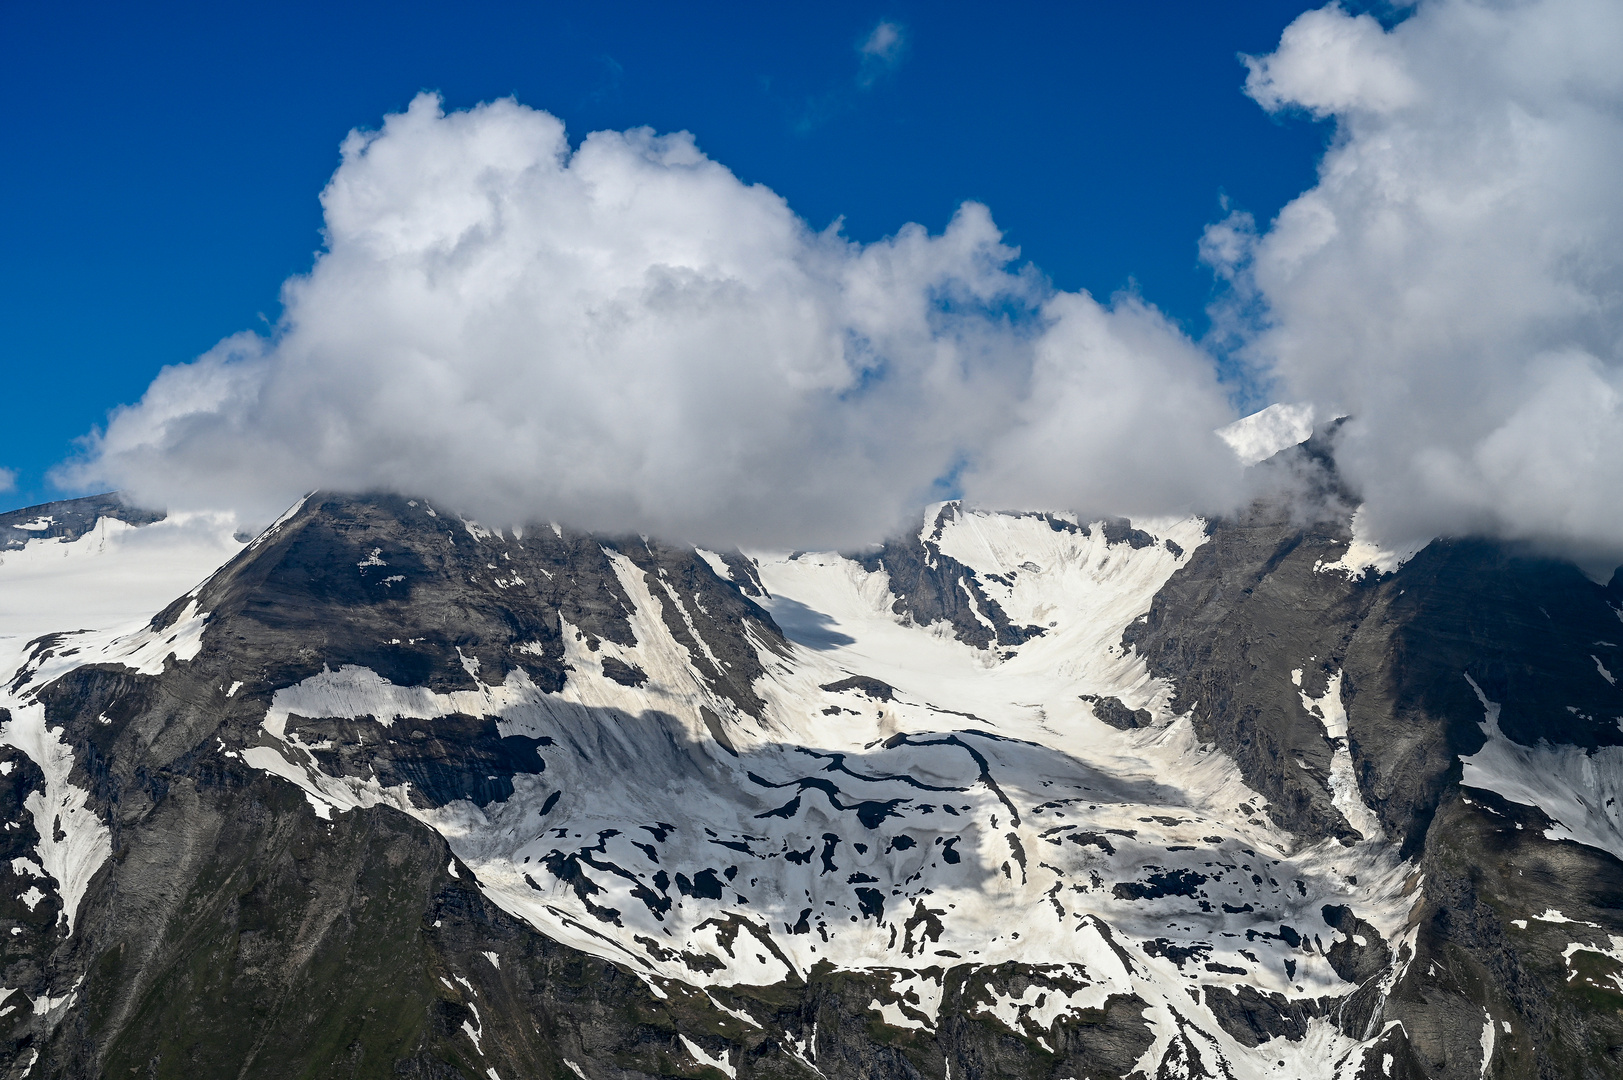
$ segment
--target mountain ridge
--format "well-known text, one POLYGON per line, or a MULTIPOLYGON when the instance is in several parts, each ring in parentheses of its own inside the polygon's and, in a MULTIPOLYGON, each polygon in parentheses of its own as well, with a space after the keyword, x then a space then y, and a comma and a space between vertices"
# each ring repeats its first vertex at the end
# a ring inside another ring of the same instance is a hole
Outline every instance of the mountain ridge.
MULTIPOLYGON (((1613 1075, 1623 1035, 1606 1002, 1623 1002, 1623 878, 1611 809, 1545 812, 1584 787, 1571 768, 1612 768, 1615 652, 1592 642, 1623 600, 1560 564, 1473 542, 1434 545, 1389 574, 1339 568, 1354 534, 1339 504, 1317 523, 1263 503, 1238 520, 1130 524, 937 508, 911 536, 867 553, 723 554, 541 526, 495 532, 405 497, 313 495, 143 628, 41 638, 8 681, 0 726, 14 875, 42 896, 7 901, 2 974, 14 1000, 8 1075, 149 1075, 732 1076, 1430 1076, 1613 1075), (63 826, 44 803, 77 796, 91 823, 63 826)), ((1297 473, 1316 467, 1312 445, 1278 460, 1297 473)))

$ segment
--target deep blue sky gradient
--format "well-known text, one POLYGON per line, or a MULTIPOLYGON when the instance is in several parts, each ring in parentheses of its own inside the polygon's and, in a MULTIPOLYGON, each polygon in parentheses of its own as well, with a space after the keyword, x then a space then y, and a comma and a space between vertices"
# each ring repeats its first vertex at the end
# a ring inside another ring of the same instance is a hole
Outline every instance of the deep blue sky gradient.
POLYGON ((1195 257, 1201 227, 1222 216, 1221 197, 1265 220, 1310 183, 1329 128, 1301 119, 1271 119, 1243 95, 1239 52, 1268 52, 1303 4, 1260 0, 978 5, 910 2, 790 4, 503 3, 468 6, 393 0, 386 4, 0 4, 0 83, 8 106, 0 135, 0 367, 5 404, 0 465, 19 470, 17 491, 0 494, 0 510, 62 496, 43 477, 115 405, 136 400, 162 365, 190 360, 230 333, 275 322, 281 281, 308 268, 321 241, 318 194, 337 163, 339 142, 351 127, 374 127, 423 88, 441 91, 452 109, 507 95, 562 117, 575 140, 591 130, 640 126, 694 131, 701 149, 748 181, 768 184, 816 228, 843 215, 848 236, 872 241, 913 220, 939 231, 963 199, 985 201, 1012 242, 1062 289, 1137 290, 1199 336, 1214 285, 1195 257), (908 47, 897 68, 863 89, 857 45, 882 18, 904 25, 908 47))

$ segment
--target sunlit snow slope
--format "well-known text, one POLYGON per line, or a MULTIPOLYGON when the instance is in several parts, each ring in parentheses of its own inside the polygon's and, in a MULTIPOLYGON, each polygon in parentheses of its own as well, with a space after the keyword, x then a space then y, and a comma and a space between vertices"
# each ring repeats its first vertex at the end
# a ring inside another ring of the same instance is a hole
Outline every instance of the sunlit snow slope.
MULTIPOLYGON (((1250 987, 1304 1002, 1354 991, 1327 958, 1342 934, 1322 916, 1326 904, 1356 910, 1363 945, 1389 958, 1402 951, 1419 875, 1378 836, 1349 848, 1331 840, 1305 846, 1270 825, 1230 759, 1199 741, 1121 638, 1170 575, 1204 540, 1204 522, 1186 519, 1111 541, 1106 526, 1046 516, 965 513, 947 505, 927 516, 922 550, 956 561, 985 593, 1011 624, 1041 629, 1020 645, 974 648, 946 620, 921 626, 899 607, 888 572, 836 554, 760 555, 753 560, 766 607, 791 638, 787 649, 758 639, 760 715, 751 716, 707 685, 703 670, 718 663, 696 621, 704 605, 610 551, 619 584, 631 602, 632 644, 594 643, 563 625, 569 681, 549 694, 518 668, 473 690, 440 693, 395 684, 363 666, 339 666, 276 692, 262 726, 272 741, 241 750, 246 761, 303 787, 318 815, 386 802, 436 828, 500 905, 571 946, 631 965, 652 981, 767 984, 803 977, 818 962, 891 972, 891 994, 874 998, 873 1011, 892 1025, 932 1027, 946 967, 1020 962, 1049 972, 1042 993, 989 991, 986 1014, 1040 1042, 1055 1015, 1099 1007, 1114 993, 1142 998, 1156 1036, 1142 1063, 1152 1070, 1189 1030, 1236 1075, 1313 1075, 1356 1044, 1315 1019, 1312 1038, 1249 1048, 1231 1037, 1186 986, 1250 987), (393 739, 414 720, 457 715, 497 716, 499 734, 536 740, 545 771, 514 775, 507 799, 425 806, 409 786, 324 768, 321 745, 343 734, 296 718, 355 721, 393 739), (1095 717, 1105 701, 1146 718, 1124 731, 1095 717), (673 607, 694 633, 684 645, 667 625, 673 607)), ((469 533, 493 554, 512 540, 481 531, 469 533)))

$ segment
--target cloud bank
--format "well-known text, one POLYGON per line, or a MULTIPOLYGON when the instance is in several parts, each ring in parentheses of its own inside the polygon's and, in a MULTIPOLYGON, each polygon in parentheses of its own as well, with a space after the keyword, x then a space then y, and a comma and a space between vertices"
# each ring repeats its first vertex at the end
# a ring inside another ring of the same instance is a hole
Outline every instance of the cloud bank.
POLYGON ((842 545, 879 539, 952 483, 995 505, 1031 502, 1090 510, 1206 509, 1232 498, 1240 468, 1213 430, 1233 417, 1207 358, 1147 304, 1054 291, 1006 246, 985 207, 966 203, 940 236, 913 225, 868 246, 810 228, 770 189, 744 184, 682 134, 595 132, 572 151, 559 119, 508 100, 448 114, 427 94, 373 133, 352 132, 323 198, 327 244, 311 271, 283 286, 284 316, 272 335, 236 334, 194 362, 164 369, 137 404, 118 410, 62 476, 68 483, 117 485, 139 502, 176 509, 229 507, 262 521, 311 488, 418 493, 491 523, 547 520, 715 543, 842 545))
MULTIPOLYGON (((68 483, 118 485, 150 505, 233 508, 264 521, 309 488, 386 489, 422 494, 493 523, 543 519, 699 541, 806 547, 863 543, 893 530, 923 502, 956 491, 985 506, 1134 514, 1221 512, 1244 500, 1253 440, 1239 439, 1216 359, 1142 299, 1056 291, 1006 245, 986 208, 968 202, 939 236, 913 224, 867 246, 808 226, 770 189, 743 183, 682 134, 595 132, 572 151, 559 119, 506 100, 447 115, 429 95, 373 132, 352 132, 323 198, 327 243, 310 272, 285 284, 283 320, 271 335, 238 334, 194 362, 165 369, 138 404, 119 410, 61 475, 68 483)), ((1270 55, 1246 58, 1245 91, 1266 110, 1307 115, 1336 125, 1316 183, 1262 227, 1240 213, 1207 229, 1200 250, 1223 284, 1212 341, 1277 400, 1297 403, 1250 425, 1270 437, 1344 414, 1337 459, 1366 500, 1359 522, 1371 539, 1397 548, 1437 535, 1484 534, 1543 543, 1596 563, 1623 557, 1623 63, 1623 9, 1612 0, 1425 0, 1392 29, 1332 5, 1299 16, 1270 55)), ((878 66, 900 55, 902 31, 882 23, 860 48, 878 66)))
POLYGON ((1333 5, 1296 18, 1272 55, 1247 59, 1246 91, 1265 108, 1334 118, 1337 134, 1314 187, 1290 203, 1265 230, 1239 215, 1207 231, 1205 255, 1234 284, 1229 315, 1256 321, 1237 327, 1253 368, 1275 379, 1280 398, 1315 402, 1319 415, 1351 414, 1337 459, 1367 499, 1363 523, 1388 542, 1470 532, 1531 540, 1613 561, 1623 554, 1623 185, 1623 8, 1610 0, 1428 0, 1391 31, 1333 5))

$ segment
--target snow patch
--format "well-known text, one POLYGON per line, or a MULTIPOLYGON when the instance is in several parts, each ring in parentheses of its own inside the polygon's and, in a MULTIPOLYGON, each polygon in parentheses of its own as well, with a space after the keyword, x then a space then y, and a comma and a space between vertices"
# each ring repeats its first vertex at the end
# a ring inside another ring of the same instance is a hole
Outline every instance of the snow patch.
POLYGON ((138 625, 204 580, 244 548, 233 537, 237 520, 229 514, 175 514, 155 523, 137 526, 112 518, 101 518, 90 531, 73 541, 46 537, 30 539, 23 548, 0 554, 0 593, 6 600, 0 607, 0 653, 21 649, 22 644, 47 633, 87 630, 101 631, 138 625))
POLYGON ((1385 548, 1373 541, 1368 535, 1363 506, 1354 512, 1351 525, 1352 538, 1346 550, 1340 558, 1332 562, 1317 561, 1314 570, 1321 572, 1342 572, 1351 580, 1360 579, 1373 570, 1378 576, 1394 572, 1430 543, 1429 539, 1415 541, 1392 548, 1385 548))
MULTIPOLYGON (((0 728, 0 742, 22 751, 39 766, 44 778, 43 790, 33 789, 24 800, 40 838, 36 848, 37 866, 56 883, 63 905, 60 917, 71 934, 79 905, 95 872, 111 854, 111 832, 88 805, 88 791, 69 783, 75 760, 72 748, 63 740, 61 730, 46 727, 44 705, 28 697, 0 687, 0 706, 9 710, 11 719, 0 728)), ((22 897, 31 909, 45 896, 34 886, 22 897)))
POLYGON ((684 1048, 694 1060, 703 1065, 708 1065, 718 1069, 730 1078, 736 1078, 737 1073, 736 1068, 729 1059, 725 1049, 713 1056, 686 1036, 679 1033, 678 1037, 684 1048))
POLYGON ((712 570, 719 579, 726 581, 733 581, 731 571, 719 554, 702 548, 696 548, 696 552, 712 570))
POLYGON ((1535 920, 1557 924, 1568 924, 1581 925, 1599 928, 1597 924, 1580 920, 1574 920, 1567 917, 1559 910, 1551 908, 1541 914, 1533 917, 1535 920))
POLYGON ((1304 442, 1312 435, 1315 410, 1311 403, 1276 403, 1217 430, 1216 434, 1227 443, 1242 463, 1249 466, 1264 460, 1287 448, 1304 442))
POLYGON ((1608 935, 1608 944, 1598 944, 1579 942, 1570 943, 1563 951, 1562 956, 1568 970, 1567 981, 1572 982, 1582 979, 1590 985, 1623 993, 1623 936, 1608 935), (1612 961, 1610 967, 1602 967, 1594 974, 1585 976, 1574 961, 1583 952, 1612 961))
MULTIPOLYGON (((445 693, 394 684, 362 666, 324 671, 273 694, 262 727, 275 743, 244 750, 244 761, 293 783, 335 811, 389 804, 438 831, 490 900, 559 941, 638 971, 653 990, 705 967, 704 985, 776 984, 824 962, 872 973, 879 985, 870 1007, 889 1024, 926 1029, 937 1023, 944 966, 1016 964, 1030 977, 1018 993, 985 988, 980 1014, 1028 1037, 1048 1038, 1053 1021, 1120 991, 1141 997, 1156 1040, 1144 1071, 1153 1076, 1184 1032, 1237 1077, 1276 1076, 1275 1061, 1295 1062, 1296 1076, 1324 1076, 1362 1045, 1317 1022, 1303 1042, 1241 1046, 1184 990, 1190 983, 1248 985, 1295 1000, 1351 993, 1318 950, 1288 946, 1280 926, 1323 935, 1322 905, 1347 904, 1401 950, 1420 879, 1374 831, 1366 843, 1305 845, 1274 827, 1228 757, 1203 744, 1121 635, 1206 536, 1201 520, 1136 523, 1160 542, 1138 548, 1040 517, 957 512, 937 540, 1015 623, 1045 630, 1017 647, 984 651, 895 615, 888 577, 833 553, 761 556, 760 571, 792 647, 758 639, 760 718, 745 713, 712 687, 714 623, 693 598, 614 551, 606 552, 630 608, 631 644, 600 640, 594 650, 567 620, 559 626, 568 676, 559 693, 543 693, 517 668, 501 684, 445 693), (289 717, 375 719, 392 740, 397 720, 454 715, 494 718, 500 735, 538 739, 546 774, 515 774, 506 800, 433 806, 403 785, 384 787, 375 774, 327 775, 289 717), (1109 695, 1152 715, 1150 727, 1122 732, 1099 721, 1082 695, 1109 695), (857 674, 885 682, 889 695, 821 689, 857 674), (638 668, 648 679, 632 688, 603 675, 608 658, 638 668), (1198 878, 1211 910, 1197 910, 1183 884, 1198 878)), ((1307 701, 1332 738, 1347 738, 1339 684, 1307 701)), ((794 1052, 810 1066, 815 1036, 794 1052)))
MULTIPOLYGON (((1321 720, 1327 739, 1334 748, 1328 781, 1333 804, 1346 820, 1368 840, 1382 839, 1384 834, 1378 817, 1363 799, 1357 780, 1348 746, 1348 723, 1341 693, 1343 674, 1339 670, 1330 677, 1324 694, 1317 698, 1310 697, 1305 691, 1298 691, 1304 709, 1321 720)), ((1302 673, 1300 668, 1292 672, 1293 681, 1300 688, 1302 673)))
POLYGON ((1488 741, 1477 754, 1462 757, 1462 785, 1492 791, 1515 803, 1536 807, 1555 823, 1543 833, 1550 840, 1570 840, 1623 858, 1623 776, 1623 746, 1603 746, 1591 752, 1575 745, 1550 743, 1542 739, 1532 747, 1513 742, 1499 729, 1500 704, 1490 701, 1468 673, 1465 677, 1485 710, 1481 727, 1488 741))

